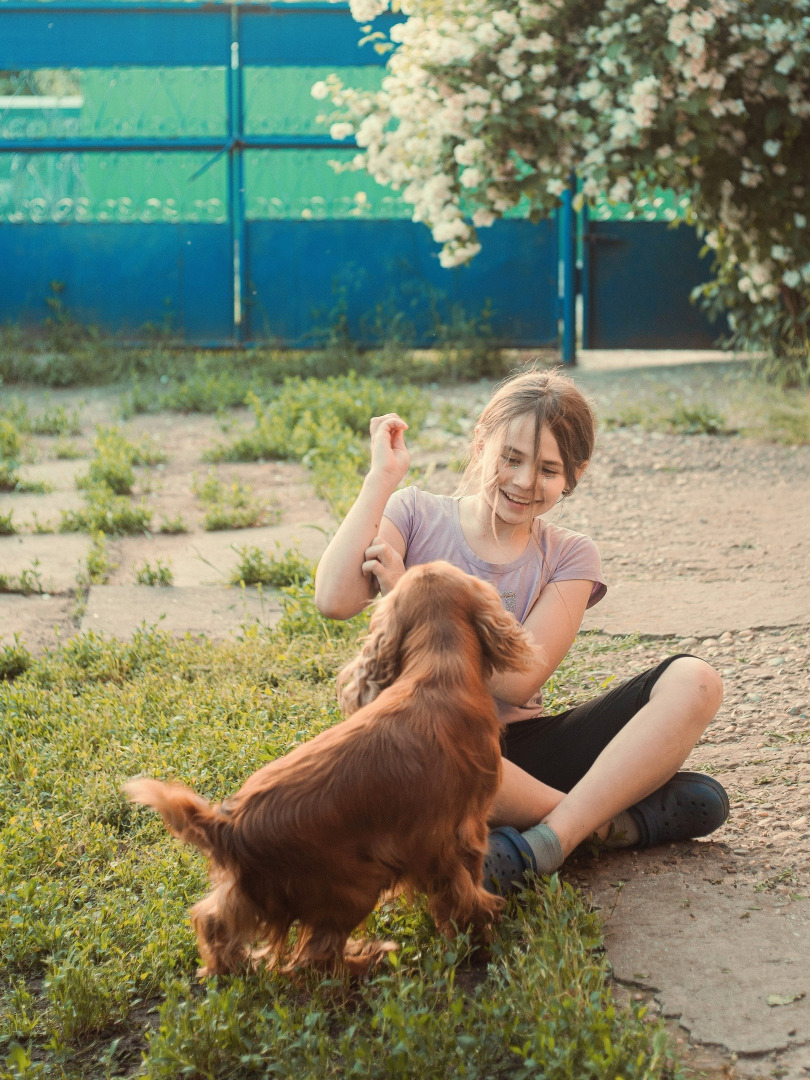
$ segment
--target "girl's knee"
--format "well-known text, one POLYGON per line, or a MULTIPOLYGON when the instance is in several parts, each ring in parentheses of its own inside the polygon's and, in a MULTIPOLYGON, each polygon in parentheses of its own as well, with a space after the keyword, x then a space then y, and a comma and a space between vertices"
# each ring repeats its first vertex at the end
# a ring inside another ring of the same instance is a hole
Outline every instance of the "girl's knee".
POLYGON ((705 661, 695 656, 683 656, 673 660, 660 681, 666 680, 669 685, 680 694, 691 698, 704 709, 710 719, 719 709, 723 699, 723 681, 718 671, 705 661))
POLYGON ((679 681, 706 706, 706 710, 714 716, 723 701, 723 678, 717 670, 709 663, 699 657, 679 657, 670 664, 670 670, 679 681))

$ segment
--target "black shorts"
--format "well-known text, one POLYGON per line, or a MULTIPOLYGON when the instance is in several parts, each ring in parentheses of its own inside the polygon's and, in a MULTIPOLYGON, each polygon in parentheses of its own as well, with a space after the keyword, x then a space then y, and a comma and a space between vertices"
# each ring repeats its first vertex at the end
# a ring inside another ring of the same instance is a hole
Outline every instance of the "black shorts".
POLYGON ((589 769, 601 752, 615 736, 649 700, 651 690, 662 673, 674 660, 686 654, 678 654, 606 692, 593 700, 551 716, 544 715, 506 725, 503 743, 503 756, 539 780, 559 790, 568 792, 589 769))

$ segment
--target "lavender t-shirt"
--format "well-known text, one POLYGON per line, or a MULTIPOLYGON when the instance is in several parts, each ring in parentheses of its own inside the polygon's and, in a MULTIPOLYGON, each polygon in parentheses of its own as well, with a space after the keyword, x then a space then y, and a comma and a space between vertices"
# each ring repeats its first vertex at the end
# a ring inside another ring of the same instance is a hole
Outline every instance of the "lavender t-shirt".
MULTIPOLYGON (((600 555, 593 541, 588 537, 537 518, 533 526, 533 540, 516 560, 506 563, 490 563, 477 556, 465 541, 459 518, 459 499, 452 497, 434 495, 412 486, 396 491, 388 501, 384 514, 398 529, 406 544, 405 568, 439 559, 447 561, 468 573, 494 585, 500 595, 505 608, 523 623, 543 590, 550 582, 576 579, 593 581, 593 588, 587 606, 591 607, 605 595, 606 585, 602 576, 600 555)), ((542 697, 540 691, 521 707, 496 700, 501 722, 506 723, 539 715, 542 711, 542 697)))

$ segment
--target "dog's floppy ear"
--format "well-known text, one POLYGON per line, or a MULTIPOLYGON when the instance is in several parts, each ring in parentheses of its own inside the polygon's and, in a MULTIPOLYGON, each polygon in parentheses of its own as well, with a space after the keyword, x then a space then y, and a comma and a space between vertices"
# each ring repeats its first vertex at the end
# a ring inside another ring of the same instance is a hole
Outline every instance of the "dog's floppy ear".
POLYGON ((371 621, 370 631, 363 644, 360 654, 340 671, 338 678, 338 700, 343 713, 347 716, 373 701, 381 691, 392 684, 401 672, 401 658, 402 628, 394 606, 384 600, 379 602, 371 621))
POLYGON ((475 619, 475 627, 481 646, 484 660, 495 670, 529 671, 535 661, 534 651, 535 647, 528 633, 516 619, 503 608, 499 597, 493 592, 490 597, 488 590, 479 603, 475 619))

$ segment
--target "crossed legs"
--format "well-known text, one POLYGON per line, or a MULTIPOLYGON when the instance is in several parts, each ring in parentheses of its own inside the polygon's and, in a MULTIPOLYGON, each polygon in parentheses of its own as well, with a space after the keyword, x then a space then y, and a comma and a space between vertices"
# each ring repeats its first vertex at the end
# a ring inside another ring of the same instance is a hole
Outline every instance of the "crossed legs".
POLYGON ((509 824, 522 831, 542 820, 557 834, 565 857, 594 832, 606 836, 612 818, 659 788, 678 771, 722 703, 722 680, 713 667, 696 657, 682 656, 672 659, 654 681, 647 700, 610 739, 587 770, 566 793, 533 777, 512 761, 504 761, 504 776, 490 818, 492 825, 509 824))

